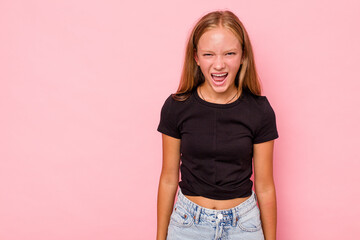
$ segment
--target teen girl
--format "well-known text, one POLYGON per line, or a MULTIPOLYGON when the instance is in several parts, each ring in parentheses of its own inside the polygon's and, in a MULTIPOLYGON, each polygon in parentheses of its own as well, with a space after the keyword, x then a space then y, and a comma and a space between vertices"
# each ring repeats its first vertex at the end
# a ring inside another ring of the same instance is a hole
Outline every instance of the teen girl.
POLYGON ((162 133, 163 161, 158 193, 157 239, 182 240, 193 239, 197 240, 206 239, 257 239, 276 240, 276 196, 273 178, 273 155, 274 139, 278 138, 275 114, 267 98, 261 95, 261 89, 256 70, 252 48, 247 32, 238 18, 231 11, 215 11, 206 15, 199 20, 192 31, 187 45, 184 65, 180 84, 176 93, 169 96, 162 107, 160 122, 157 130, 162 133), (253 183, 250 179, 254 161, 254 192, 253 183), (174 202, 178 186, 180 186, 175 205, 174 202), (179 183, 179 167, 182 175, 179 183))

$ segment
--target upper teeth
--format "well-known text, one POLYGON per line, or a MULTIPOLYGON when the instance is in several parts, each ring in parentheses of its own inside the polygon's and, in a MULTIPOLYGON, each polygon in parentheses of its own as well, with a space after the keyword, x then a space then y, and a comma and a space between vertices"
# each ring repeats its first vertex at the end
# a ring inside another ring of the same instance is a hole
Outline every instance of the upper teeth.
POLYGON ((226 75, 226 73, 222 73, 224 74, 212 74, 217 77, 221 77, 226 75))

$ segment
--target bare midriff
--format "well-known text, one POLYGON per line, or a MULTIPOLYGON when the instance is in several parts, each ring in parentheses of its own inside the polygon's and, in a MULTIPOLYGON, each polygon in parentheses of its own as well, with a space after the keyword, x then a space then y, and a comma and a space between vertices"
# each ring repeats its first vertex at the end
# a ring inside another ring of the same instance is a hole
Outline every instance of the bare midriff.
POLYGON ((202 207, 210 209, 219 210, 229 209, 235 207, 243 202, 249 198, 250 198, 250 196, 243 198, 237 198, 226 200, 219 200, 211 199, 200 196, 191 196, 185 195, 186 199, 187 198, 198 205, 199 205, 202 207))

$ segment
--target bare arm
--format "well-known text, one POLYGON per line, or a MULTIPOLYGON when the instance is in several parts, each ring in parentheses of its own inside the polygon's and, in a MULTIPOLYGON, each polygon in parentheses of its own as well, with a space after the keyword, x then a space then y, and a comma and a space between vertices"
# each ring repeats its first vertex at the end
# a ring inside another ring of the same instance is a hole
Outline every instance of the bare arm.
POLYGON ((175 195, 177 191, 179 179, 180 152, 180 139, 174 138, 164 134, 162 134, 163 150, 163 161, 161 174, 159 183, 157 205, 157 240, 165 240, 167 235, 167 231, 174 203, 175 195))
POLYGON ((273 154, 274 140, 269 141, 257 144, 254 144, 254 153, 253 157, 254 161, 254 169, 255 191, 257 195, 261 216, 262 225, 264 233, 265 240, 276 240, 277 209, 276 202, 276 195, 274 182, 273 177, 273 154))

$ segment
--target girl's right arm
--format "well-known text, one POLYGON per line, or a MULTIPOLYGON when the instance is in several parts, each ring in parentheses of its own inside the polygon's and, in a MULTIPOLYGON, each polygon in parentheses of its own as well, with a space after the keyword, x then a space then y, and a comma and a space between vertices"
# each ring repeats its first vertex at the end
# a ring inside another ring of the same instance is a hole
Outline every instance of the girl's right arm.
POLYGON ((182 140, 162 134, 163 161, 162 165, 162 169, 160 178, 158 190, 157 209, 157 240, 165 240, 167 235, 167 231, 170 220, 170 218, 174 204, 174 201, 178 186, 179 178, 180 154, 180 141, 182 140))

